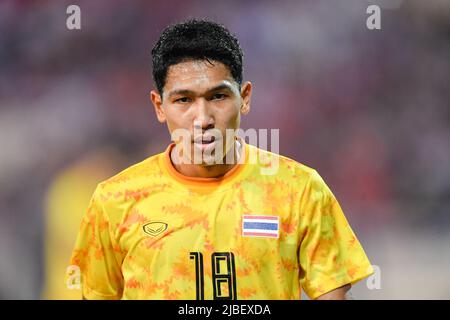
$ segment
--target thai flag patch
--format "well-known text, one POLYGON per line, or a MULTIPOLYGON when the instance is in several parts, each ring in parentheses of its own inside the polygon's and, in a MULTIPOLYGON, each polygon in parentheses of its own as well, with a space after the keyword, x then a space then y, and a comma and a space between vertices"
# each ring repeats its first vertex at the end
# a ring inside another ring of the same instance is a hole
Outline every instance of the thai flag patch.
POLYGON ((243 215, 242 224, 242 236, 247 237, 264 237, 279 238, 279 216, 254 215, 243 215))

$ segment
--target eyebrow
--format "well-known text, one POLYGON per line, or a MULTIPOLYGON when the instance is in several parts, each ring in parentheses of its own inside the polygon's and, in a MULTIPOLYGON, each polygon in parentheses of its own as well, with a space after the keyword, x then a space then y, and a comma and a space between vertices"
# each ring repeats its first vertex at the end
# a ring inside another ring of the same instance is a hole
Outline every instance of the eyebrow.
MULTIPOLYGON (((171 96, 178 95, 184 95, 195 94, 195 92, 187 89, 181 89, 179 90, 175 90, 168 93, 167 98, 170 98, 171 96)), ((221 90, 223 89, 227 89, 231 91, 233 91, 233 90, 232 86, 226 83, 222 83, 222 84, 216 86, 212 88, 207 90, 205 93, 208 93, 221 90)))

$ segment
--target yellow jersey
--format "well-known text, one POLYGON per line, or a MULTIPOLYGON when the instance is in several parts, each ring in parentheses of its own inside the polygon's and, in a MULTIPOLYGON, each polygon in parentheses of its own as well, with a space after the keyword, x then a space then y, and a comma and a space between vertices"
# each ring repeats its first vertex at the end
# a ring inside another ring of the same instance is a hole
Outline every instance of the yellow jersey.
POLYGON ((45 259, 44 278, 41 299, 81 300, 81 292, 71 283, 67 284, 64 280, 64 276, 78 230, 86 205, 99 182, 109 177, 115 172, 122 162, 119 151, 107 145, 84 155, 80 158, 66 166, 54 176, 45 197, 45 239, 44 243, 45 259))
POLYGON ((335 197, 316 171, 293 160, 244 143, 243 161, 220 178, 197 178, 185 176, 176 171, 170 159, 170 152, 174 144, 169 145, 165 152, 153 156, 98 184, 82 222, 70 263, 80 271, 83 295, 89 299, 301 299, 301 289, 312 299, 346 284, 354 283, 374 272, 369 260, 346 219, 335 197), (275 163, 279 166, 274 174, 261 174, 262 170, 275 163))

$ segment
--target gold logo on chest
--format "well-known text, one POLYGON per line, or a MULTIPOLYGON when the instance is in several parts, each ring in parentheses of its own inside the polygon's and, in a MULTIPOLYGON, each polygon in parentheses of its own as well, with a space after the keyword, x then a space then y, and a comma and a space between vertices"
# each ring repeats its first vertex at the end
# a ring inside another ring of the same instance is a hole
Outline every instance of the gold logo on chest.
POLYGON ((154 237, 162 233, 167 230, 168 226, 168 224, 163 222, 150 222, 143 225, 143 231, 147 234, 154 237))

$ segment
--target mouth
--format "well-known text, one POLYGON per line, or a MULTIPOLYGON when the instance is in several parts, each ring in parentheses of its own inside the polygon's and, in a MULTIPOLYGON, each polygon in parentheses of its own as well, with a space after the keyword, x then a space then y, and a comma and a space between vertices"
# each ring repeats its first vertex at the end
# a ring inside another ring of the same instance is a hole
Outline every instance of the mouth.
POLYGON ((218 140, 213 136, 206 137, 208 136, 202 136, 204 137, 199 137, 193 141, 195 147, 203 151, 207 150, 211 150, 214 149, 218 140))
POLYGON ((215 142, 215 137, 213 136, 208 137, 204 136, 196 139, 194 139, 194 143, 197 144, 207 145, 212 143, 215 142))

